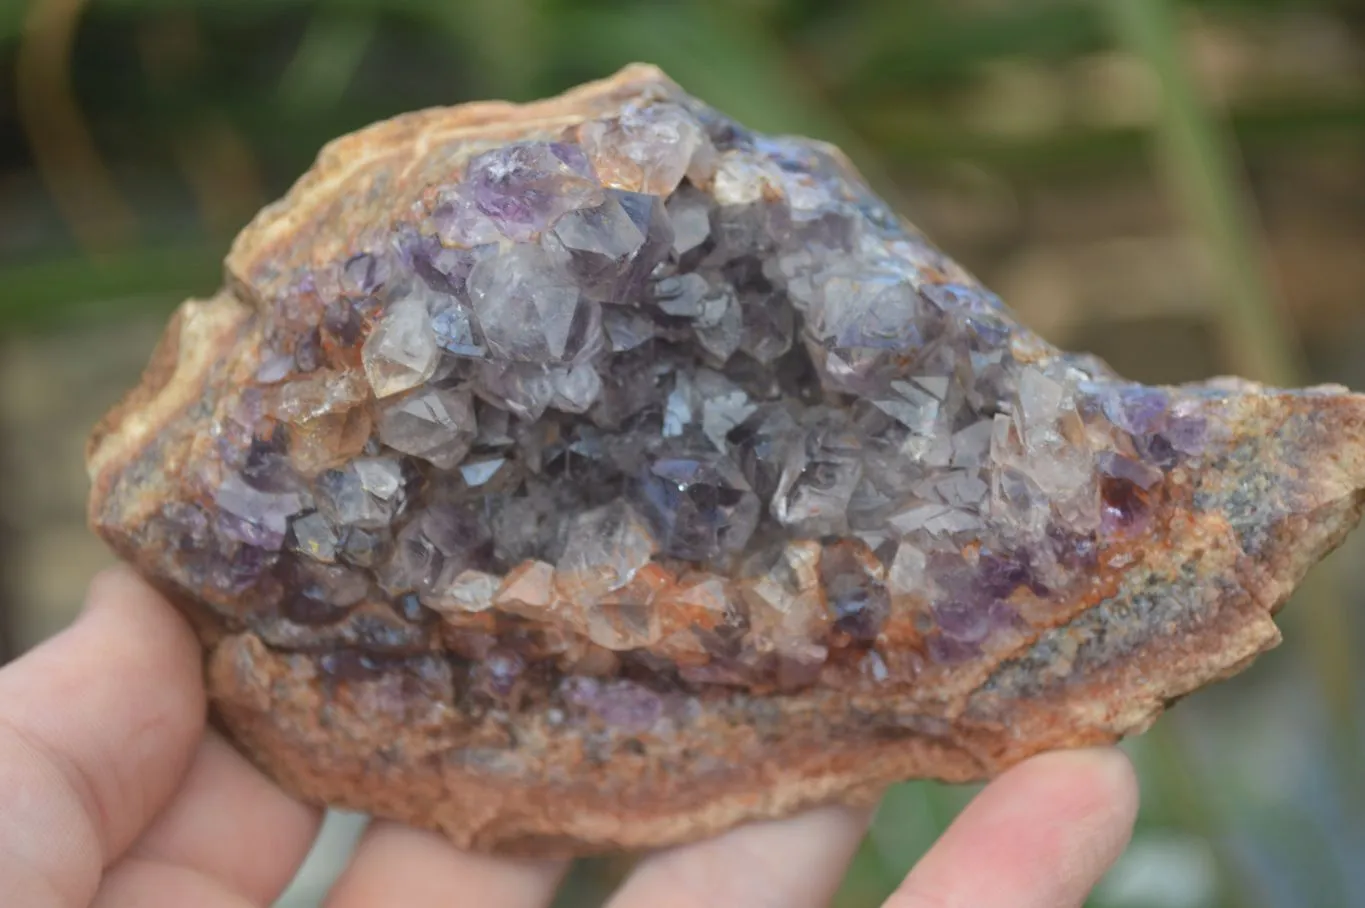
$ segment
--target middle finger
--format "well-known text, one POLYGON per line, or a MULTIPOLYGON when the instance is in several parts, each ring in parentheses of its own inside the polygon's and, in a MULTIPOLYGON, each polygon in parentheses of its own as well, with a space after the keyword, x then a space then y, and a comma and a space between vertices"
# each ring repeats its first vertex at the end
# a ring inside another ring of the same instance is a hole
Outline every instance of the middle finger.
POLYGON ((712 839, 660 852, 644 860, 609 904, 609 908, 711 908, 715 906, 742 905, 746 908, 810 908, 826 905, 842 881, 846 869, 868 825, 872 809, 829 806, 786 819, 741 826, 712 839))
POLYGON ((522 860, 462 852, 439 835, 387 821, 376 821, 365 831, 350 865, 327 898, 327 908, 372 908, 377 905, 401 905, 405 908, 481 908, 540 908, 550 903, 568 862, 560 860, 522 860))

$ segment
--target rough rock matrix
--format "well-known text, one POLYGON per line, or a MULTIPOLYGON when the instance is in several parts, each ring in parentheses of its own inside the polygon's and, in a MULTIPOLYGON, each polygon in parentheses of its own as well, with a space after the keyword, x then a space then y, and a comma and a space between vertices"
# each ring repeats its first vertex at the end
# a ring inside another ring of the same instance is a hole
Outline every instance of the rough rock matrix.
POLYGON ((1365 480, 1365 399, 1335 387, 1286 392, 1232 380, 1165 389, 1127 383, 1094 358, 1059 352, 1017 324, 1002 302, 885 207, 837 150, 812 140, 757 135, 689 96, 655 69, 639 65, 551 100, 522 106, 489 102, 408 114, 332 142, 286 197, 263 211, 232 246, 222 292, 181 306, 139 387, 97 428, 89 449, 94 529, 186 611, 203 639, 215 716, 241 748, 282 785, 306 798, 440 829, 462 847, 541 854, 662 846, 828 801, 862 802, 903 778, 982 779, 1039 750, 1108 741, 1145 729, 1169 701, 1238 670, 1280 638, 1271 617, 1304 573, 1357 523, 1365 480))

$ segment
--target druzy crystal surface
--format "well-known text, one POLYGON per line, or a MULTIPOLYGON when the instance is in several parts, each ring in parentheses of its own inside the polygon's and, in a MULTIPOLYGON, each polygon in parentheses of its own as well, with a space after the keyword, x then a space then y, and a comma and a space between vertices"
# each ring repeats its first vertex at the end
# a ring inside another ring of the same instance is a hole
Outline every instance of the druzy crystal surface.
POLYGON ((927 661, 951 665, 1017 639, 1030 613, 1090 582, 1107 544, 1140 533, 1164 475, 1201 454, 1207 427, 1196 403, 1117 382, 1095 361, 1054 354, 1017 327, 998 299, 897 220, 834 152, 811 141, 756 135, 693 101, 644 100, 545 140, 508 141, 471 157, 360 253, 296 279, 264 309, 263 367, 224 417, 211 511, 184 503, 206 527, 203 547, 185 555, 184 571, 225 572, 220 590, 233 598, 250 588, 262 631, 283 643, 304 624, 384 652, 426 647, 434 625, 451 651, 478 660, 495 644, 515 651, 523 672, 542 666, 571 675, 581 661, 614 676, 635 666, 688 683, 784 689, 816 683, 823 672, 889 672, 876 641, 915 635, 927 661))
POLYGON ((435 625, 451 651, 478 660, 495 644, 515 652, 522 672, 541 666, 572 675, 581 661, 612 676, 636 666, 689 683, 784 689, 816 683, 823 672, 889 672, 876 641, 914 634, 927 661, 951 665, 1017 639, 1030 613, 1090 582, 1106 544, 1139 534, 1164 476, 1202 454, 1207 426, 1197 404, 1115 381, 1097 362, 1054 354, 1017 327, 998 299, 900 223, 832 151, 810 141, 756 135, 692 101, 644 100, 545 140, 507 141, 467 159, 360 253, 296 278, 263 310, 262 365, 218 427, 222 444, 210 477, 217 513, 184 501, 206 538, 181 564, 186 572, 224 573, 219 590, 235 598, 249 589, 266 642, 285 642, 303 626, 384 652, 426 647, 435 625))
POLYGON ((219 703, 254 756, 297 790, 444 828, 464 844, 561 834, 589 844, 675 841, 690 834, 659 819, 697 814, 693 832, 846 794, 862 783, 919 774, 973 778, 1041 747, 1109 739, 1140 727, 1172 697, 1243 664, 1276 635, 1266 613, 1359 516, 1361 400, 1336 389, 1277 393, 1233 381, 1157 389, 1124 381, 1095 358, 1059 352, 1019 325, 999 299, 887 208, 837 150, 813 140, 755 134, 650 71, 633 71, 540 106, 457 109, 392 121, 326 151, 312 174, 243 234, 228 261, 229 287, 212 302, 188 304, 137 396, 92 446, 94 525, 191 613, 218 659, 219 703), (440 813, 478 784, 568 793, 591 776, 576 819, 498 799, 483 819, 440 813), (605 831, 588 818, 616 809, 635 818, 605 831), (769 800, 733 800, 754 787, 769 800))

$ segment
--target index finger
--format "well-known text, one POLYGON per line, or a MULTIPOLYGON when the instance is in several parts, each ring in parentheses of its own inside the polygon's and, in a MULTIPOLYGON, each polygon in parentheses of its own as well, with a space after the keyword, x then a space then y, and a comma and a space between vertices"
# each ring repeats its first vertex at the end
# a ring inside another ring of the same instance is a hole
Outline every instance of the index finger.
POLYGON ((178 786, 201 737, 206 709, 199 647, 190 629, 167 602, 125 566, 102 573, 91 585, 85 611, 73 625, 0 672, 0 878, 15 904, 45 908, 85 906, 93 896, 104 868, 125 850, 178 786))
POLYGON ((1083 904, 1089 892, 1127 845, 1137 813, 1137 780, 1126 755, 1113 747, 1048 753, 1025 760, 992 782, 968 805, 887 902, 885 908, 1066 908, 1083 904))

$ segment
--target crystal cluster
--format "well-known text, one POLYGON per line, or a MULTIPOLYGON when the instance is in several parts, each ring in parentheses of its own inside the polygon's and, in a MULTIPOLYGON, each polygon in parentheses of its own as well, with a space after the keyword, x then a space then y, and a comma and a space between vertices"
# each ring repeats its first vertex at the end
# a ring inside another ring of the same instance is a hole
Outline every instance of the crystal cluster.
POLYGON ((999 300, 898 221, 834 153, 812 141, 756 135, 689 99, 644 99, 544 138, 511 141, 474 154, 348 259, 303 273, 259 310, 264 342, 248 386, 217 414, 218 460, 203 471, 202 499, 177 502, 164 516, 191 529, 181 566, 191 585, 255 604, 249 619, 269 643, 313 638, 395 654, 437 646, 474 661, 499 656, 505 674, 546 666, 567 676, 628 674, 633 665, 684 684, 794 690, 830 674, 878 675, 923 668, 904 659, 950 666, 1008 642, 1095 573, 1107 547, 1141 534, 1168 470, 1200 454, 1206 427, 1196 408, 1156 390, 1115 383, 1101 365, 1053 352, 1017 328, 999 300))

